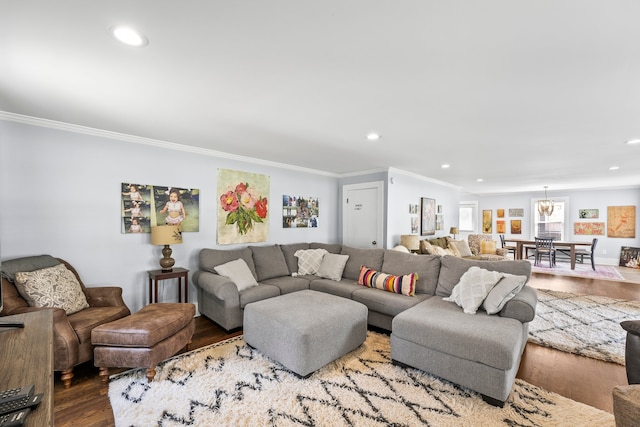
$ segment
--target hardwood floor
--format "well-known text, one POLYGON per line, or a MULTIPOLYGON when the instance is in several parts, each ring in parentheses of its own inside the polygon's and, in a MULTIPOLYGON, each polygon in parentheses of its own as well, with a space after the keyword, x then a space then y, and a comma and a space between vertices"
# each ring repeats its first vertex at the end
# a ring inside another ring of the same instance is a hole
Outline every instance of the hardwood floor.
MULTIPOLYGON (((594 360, 557 351, 527 343, 518 376, 528 382, 578 401, 612 412, 611 390, 613 386, 626 384, 626 372, 623 366, 594 360)), ((65 389, 60 379, 60 373, 56 373, 54 389, 54 413, 56 426, 108 427, 115 425, 107 393, 108 387, 98 376, 98 370, 88 362, 76 368, 72 388, 65 389)), ((534 274, 530 282, 532 286, 538 288, 599 295, 640 301, 640 270, 620 268, 626 280, 622 282, 607 280, 584 279, 544 274, 534 274)), ((197 317, 196 328, 191 347, 193 349, 201 347, 241 334, 241 330, 229 334, 205 317, 197 317)))

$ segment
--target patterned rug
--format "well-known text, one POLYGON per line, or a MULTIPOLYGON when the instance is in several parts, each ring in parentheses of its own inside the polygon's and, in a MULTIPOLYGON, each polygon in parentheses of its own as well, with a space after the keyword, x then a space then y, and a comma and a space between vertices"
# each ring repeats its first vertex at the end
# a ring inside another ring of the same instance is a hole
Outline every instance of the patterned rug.
POLYGON ((626 333, 620 325, 620 321, 640 318, 640 302, 609 298, 600 296, 582 295, 564 292, 537 289, 538 301, 535 319, 530 323, 529 332, 529 341, 540 345, 583 356, 624 365, 626 333))
POLYGON ((576 263, 574 270, 571 270, 569 262, 557 262, 555 266, 550 268, 547 261, 542 261, 538 266, 534 266, 532 260, 530 260, 532 264, 532 272, 537 273, 551 274, 578 277, 624 281, 624 278, 615 267, 606 265, 596 265, 596 270, 594 271, 591 267, 590 263, 586 262, 584 264, 576 263))
POLYGON ((147 383, 143 370, 133 370, 112 377, 108 392, 117 426, 388 426, 579 426, 614 426, 614 419, 611 414, 546 391, 518 379, 503 409, 484 403, 478 394, 413 369, 400 368, 390 363, 389 336, 371 332, 362 346, 304 379, 299 378, 246 345, 241 336, 170 359, 160 364, 153 382, 147 383))

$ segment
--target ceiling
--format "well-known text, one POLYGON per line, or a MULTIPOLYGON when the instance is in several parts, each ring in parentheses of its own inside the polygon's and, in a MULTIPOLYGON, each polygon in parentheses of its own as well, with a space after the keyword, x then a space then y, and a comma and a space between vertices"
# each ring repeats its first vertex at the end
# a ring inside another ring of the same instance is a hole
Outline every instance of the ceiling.
POLYGON ((449 183, 466 192, 485 194, 568 189, 640 186, 640 144, 630 145, 624 141, 640 137, 640 39, 637 28, 640 6, 638 0, 444 0, 320 0, 185 0, 114 0, 98 2, 82 0, 15 0, 3 2, 0 18, 0 111, 276 162, 341 175, 395 168, 449 183), (127 47, 114 39, 107 28, 120 23, 134 26, 150 39, 146 48, 127 47), (378 131, 382 139, 370 142, 365 135, 378 131))

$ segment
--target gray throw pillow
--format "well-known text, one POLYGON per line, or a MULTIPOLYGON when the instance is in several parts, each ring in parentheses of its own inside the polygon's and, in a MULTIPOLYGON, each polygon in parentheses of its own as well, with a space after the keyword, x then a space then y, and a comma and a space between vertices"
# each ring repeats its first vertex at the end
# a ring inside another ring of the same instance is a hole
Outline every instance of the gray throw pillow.
POLYGON ((350 256, 346 255, 342 255, 338 254, 326 253, 323 258, 320 266, 316 275, 320 277, 330 279, 336 281, 340 281, 347 262, 350 256))
POLYGON ((258 285, 246 262, 242 258, 214 267, 217 274, 221 276, 229 278, 235 284, 239 291, 245 290, 258 285))
POLYGON ((493 287, 485 299, 482 305, 485 311, 489 314, 495 314, 500 312, 506 303, 519 293, 527 281, 527 277, 522 275, 515 275, 503 273, 504 277, 493 287))

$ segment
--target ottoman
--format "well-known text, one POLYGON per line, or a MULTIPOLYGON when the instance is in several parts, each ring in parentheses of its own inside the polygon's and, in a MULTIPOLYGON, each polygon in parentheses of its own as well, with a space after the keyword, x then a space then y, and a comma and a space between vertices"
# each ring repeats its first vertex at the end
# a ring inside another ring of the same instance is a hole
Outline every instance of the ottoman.
POLYGON ((301 377, 307 377, 320 368, 360 346, 366 338, 367 330, 367 306, 357 302, 325 293, 309 290, 303 290, 247 304, 244 309, 244 338, 245 342, 301 377))
POLYGON ((106 382, 109 374, 109 367, 146 368, 148 381, 152 381, 155 375, 155 367, 161 361, 175 354, 190 343, 195 327, 195 305, 190 303, 155 303, 147 306, 132 315, 99 326, 93 329, 91 335, 91 341, 94 346, 94 365, 100 368, 100 374, 106 382))

